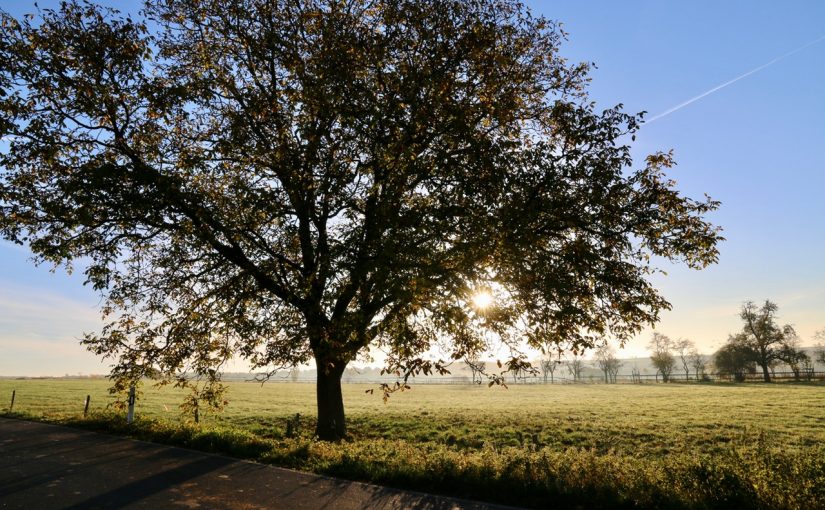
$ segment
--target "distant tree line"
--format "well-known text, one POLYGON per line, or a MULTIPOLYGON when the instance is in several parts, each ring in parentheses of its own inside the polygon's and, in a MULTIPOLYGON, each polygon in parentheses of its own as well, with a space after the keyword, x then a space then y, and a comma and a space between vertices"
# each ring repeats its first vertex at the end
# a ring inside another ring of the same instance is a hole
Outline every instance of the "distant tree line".
MULTIPOLYGON (((741 308, 742 330, 729 336, 728 340, 716 353, 709 355, 701 354, 692 340, 684 338, 675 339, 655 331, 647 345, 650 355, 650 362, 655 370, 655 375, 644 375, 637 365, 630 367, 629 379, 640 384, 646 377, 655 377, 656 381, 669 382, 676 380, 710 381, 714 378, 742 382, 760 372, 763 380, 769 382, 774 379, 777 369, 783 366, 792 373, 795 380, 811 380, 814 375, 814 363, 825 364, 825 327, 814 334, 815 346, 807 351, 801 347, 801 341, 791 324, 779 325, 777 318, 777 304, 767 300, 761 307, 748 300, 741 308)), ((513 382, 536 382, 553 383, 559 380, 578 382, 585 380, 595 381, 594 369, 600 371, 604 383, 616 383, 619 378, 619 371, 625 364, 617 355, 615 347, 605 340, 594 349, 592 360, 585 360, 583 351, 574 349, 549 351, 531 365, 537 368, 512 371, 513 382)), ((482 384, 488 362, 473 354, 463 358, 463 368, 470 372, 467 382, 482 384)), ((363 375, 356 369, 351 370, 366 379, 380 379, 377 369, 366 368, 363 375)), ((298 371, 294 369, 287 375, 293 381, 297 380, 298 371)), ((352 382, 352 377, 346 377, 347 381, 352 382)))
MULTIPOLYGON (((730 336, 724 346, 711 356, 701 354, 693 341, 685 338, 675 339, 655 331, 647 345, 657 381, 669 382, 677 378, 681 380, 711 380, 711 375, 740 382, 760 372, 764 382, 772 382, 778 367, 785 365, 796 381, 813 379, 815 362, 825 364, 825 328, 814 334, 816 344, 810 353, 801 347, 801 340, 790 324, 780 325, 777 319, 778 306, 768 299, 761 307, 750 301, 743 304, 739 314, 742 321, 742 330, 730 336)), ((549 354, 538 360, 544 382, 554 382, 558 367, 565 366, 568 377, 575 382, 582 380, 582 374, 587 367, 581 352, 570 351, 549 354)), ((623 363, 617 358, 615 348, 605 341, 593 354, 592 367, 601 371, 604 382, 615 383, 623 363)), ((642 375, 638 368, 633 366, 631 377, 634 382, 642 382, 642 375)))
MULTIPOLYGON (((801 341, 791 324, 779 325, 777 318, 778 305, 767 299, 761 307, 750 301, 743 304, 739 314, 743 324, 741 332, 730 335, 725 345, 712 356, 716 376, 742 382, 750 375, 760 372, 765 382, 771 382, 775 369, 782 364, 787 365, 796 380, 811 379, 814 372, 814 361, 825 364, 825 328, 814 335, 819 342, 810 356, 801 346, 801 341)), ((656 377, 668 382, 676 368, 684 370, 686 380, 690 378, 690 371, 694 371, 697 380, 706 376, 705 357, 698 353, 693 342, 686 339, 673 340, 656 331, 648 344, 652 363, 656 369, 656 377)))
POLYGON ((648 344, 648 348, 651 354, 651 362, 656 370, 656 379, 660 377, 664 383, 671 380, 673 372, 678 369, 684 370, 685 380, 690 379, 692 371, 696 380, 705 378, 706 360, 705 356, 699 353, 694 342, 688 339, 682 338, 675 340, 661 333, 654 332, 653 336, 648 344))

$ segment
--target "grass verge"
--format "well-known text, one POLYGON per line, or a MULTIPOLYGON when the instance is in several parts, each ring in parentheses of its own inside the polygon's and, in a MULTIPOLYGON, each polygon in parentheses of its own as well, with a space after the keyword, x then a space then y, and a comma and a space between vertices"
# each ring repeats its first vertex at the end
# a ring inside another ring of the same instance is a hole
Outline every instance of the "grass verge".
POLYGON ((265 437, 245 429, 219 424, 198 425, 142 416, 128 426, 121 413, 95 412, 86 417, 68 414, 46 416, 26 413, 4 413, 4 417, 42 421, 236 457, 327 475, 409 489, 493 502, 537 508, 666 508, 683 509, 748 508, 784 509, 825 508, 825 445, 814 445, 804 449, 786 449, 772 446, 769 436, 757 433, 746 446, 742 442, 708 453, 673 452, 660 458, 639 457, 626 453, 574 447, 559 450, 530 444, 498 447, 488 444, 472 450, 442 443, 419 443, 407 440, 375 438, 338 443, 321 442, 306 436, 288 437, 265 437))

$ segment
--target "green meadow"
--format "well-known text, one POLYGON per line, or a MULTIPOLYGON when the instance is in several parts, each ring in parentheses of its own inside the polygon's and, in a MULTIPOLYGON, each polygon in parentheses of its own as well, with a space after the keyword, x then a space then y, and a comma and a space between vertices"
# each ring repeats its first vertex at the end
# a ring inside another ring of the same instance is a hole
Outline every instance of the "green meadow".
POLYGON ((298 383, 229 383, 228 406, 221 414, 202 414, 198 424, 181 412, 182 391, 148 385, 141 388, 136 423, 127 428, 122 413, 106 407, 112 401, 106 380, 0 380, 0 409, 7 411, 13 389, 17 392, 13 415, 124 434, 144 439, 192 447, 325 474, 469 498, 540 508, 825 508, 825 386, 797 384, 512 385, 506 388, 466 385, 413 385, 411 390, 393 395, 386 404, 370 385, 344 385, 350 439, 339 444, 314 441, 314 385, 298 383), (91 395, 90 416, 82 417, 85 395, 91 395))

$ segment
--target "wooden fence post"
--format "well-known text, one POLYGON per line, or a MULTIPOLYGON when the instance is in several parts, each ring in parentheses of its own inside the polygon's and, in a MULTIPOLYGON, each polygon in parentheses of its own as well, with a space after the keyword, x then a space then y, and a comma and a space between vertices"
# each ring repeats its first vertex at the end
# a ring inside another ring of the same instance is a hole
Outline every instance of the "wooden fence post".
POLYGON ((90 402, 90 395, 87 395, 85 401, 83 416, 85 417, 87 416, 90 402))
POLYGON ((12 412, 15 400, 16 392, 16 390, 13 390, 9 410, 10 414, 12 412))
POLYGON ((135 396, 135 386, 131 385, 129 390, 128 403, 127 420, 127 424, 131 424, 134 419, 134 409, 136 397, 135 396))

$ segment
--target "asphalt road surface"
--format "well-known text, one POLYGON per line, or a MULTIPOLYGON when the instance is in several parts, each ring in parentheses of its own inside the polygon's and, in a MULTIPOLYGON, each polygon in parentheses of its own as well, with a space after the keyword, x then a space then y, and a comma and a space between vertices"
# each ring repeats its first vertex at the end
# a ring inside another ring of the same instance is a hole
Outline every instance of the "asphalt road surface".
POLYGON ((423 510, 502 509, 506 507, 399 490, 319 476, 236 459, 52 425, 0 418, 0 509, 108 509, 112 508, 193 509, 231 508, 236 509, 419 509, 423 510))

